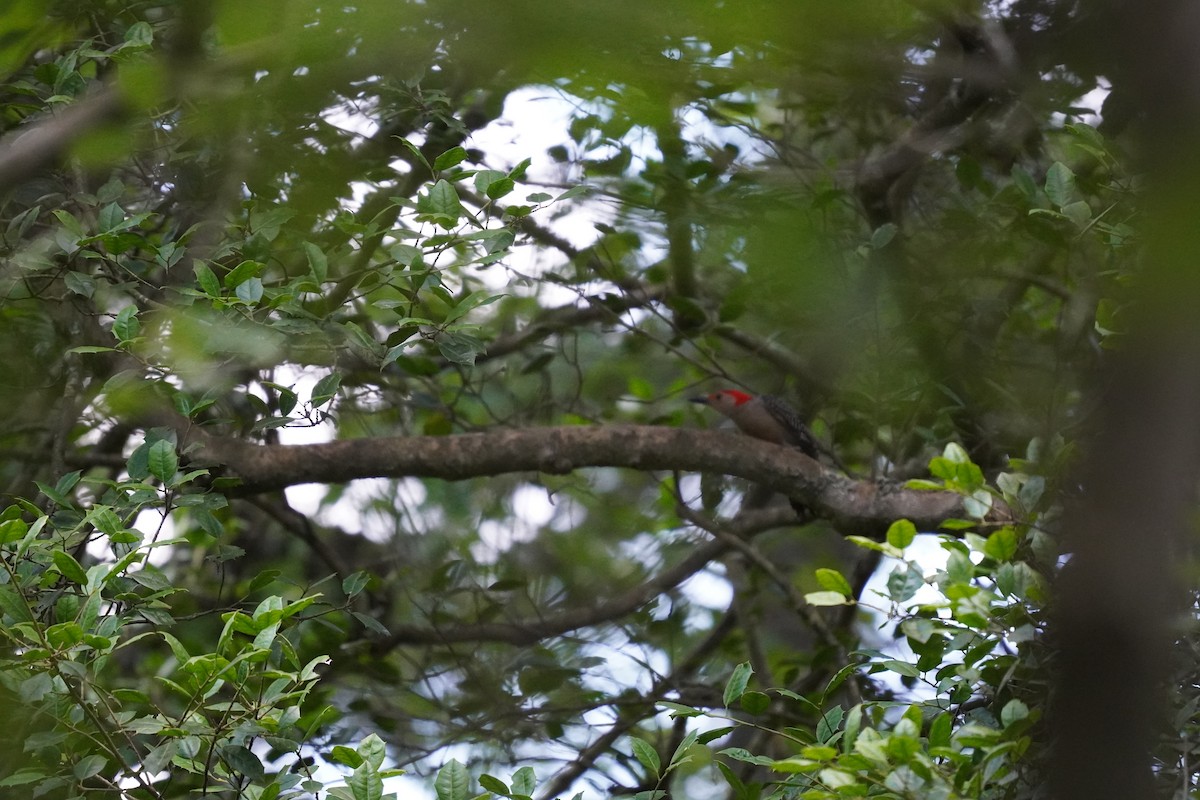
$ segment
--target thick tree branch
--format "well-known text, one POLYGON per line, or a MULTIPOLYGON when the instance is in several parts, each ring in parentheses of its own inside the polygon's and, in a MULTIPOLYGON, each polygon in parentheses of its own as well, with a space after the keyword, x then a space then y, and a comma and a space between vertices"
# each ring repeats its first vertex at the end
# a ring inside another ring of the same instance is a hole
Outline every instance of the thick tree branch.
POLYGON ((797 451, 726 432, 646 426, 596 426, 535 428, 440 437, 426 436, 345 440, 313 445, 260 445, 215 436, 193 429, 184 433, 183 440, 200 444, 192 458, 225 464, 243 482, 237 493, 249 495, 306 483, 340 483, 368 477, 416 477, 458 480, 529 471, 562 474, 588 467, 622 467, 643 470, 679 470, 722 473, 752 480, 800 502, 818 516, 833 521, 840 530, 879 537, 896 518, 909 518, 922 530, 936 529, 945 519, 967 517, 959 495, 948 492, 908 490, 897 484, 857 481, 826 468, 797 451))
POLYGON ((58 113, 19 127, 0 142, 0 186, 9 187, 22 183, 43 170, 54 166, 75 142, 109 121, 117 119, 121 111, 121 101, 113 91, 104 88, 72 104, 58 113))

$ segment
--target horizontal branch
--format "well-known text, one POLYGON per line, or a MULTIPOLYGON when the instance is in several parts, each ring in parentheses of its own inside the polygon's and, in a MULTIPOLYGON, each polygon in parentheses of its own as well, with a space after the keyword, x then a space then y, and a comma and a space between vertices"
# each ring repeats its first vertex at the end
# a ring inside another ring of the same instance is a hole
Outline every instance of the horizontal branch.
POLYGON ((344 483, 355 479, 416 477, 458 480, 521 472, 566 473, 589 467, 619 467, 646 471, 663 470, 720 473, 755 481, 798 501, 817 516, 831 521, 841 532, 878 536, 897 518, 908 518, 921 530, 935 530, 945 519, 967 517, 960 496, 951 492, 909 490, 898 484, 855 480, 827 468, 795 450, 727 432, 652 426, 610 426, 533 428, 456 435, 371 438, 302 445, 262 445, 222 438, 192 428, 187 437, 201 445, 192 457, 226 465, 242 482, 236 493, 248 495, 306 483, 344 483))

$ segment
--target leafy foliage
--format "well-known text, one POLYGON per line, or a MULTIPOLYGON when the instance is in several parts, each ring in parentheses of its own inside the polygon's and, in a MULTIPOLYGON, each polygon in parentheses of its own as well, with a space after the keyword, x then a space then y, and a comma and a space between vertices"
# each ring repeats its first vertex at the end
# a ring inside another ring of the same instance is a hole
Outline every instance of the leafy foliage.
MULTIPOLYGON (((1048 598, 1065 562, 1059 530, 1096 369, 1126 342, 1142 272, 1141 193, 1119 104, 1081 108, 1094 89, 1127 98, 1126 75, 1077 43, 1093 21, 1063 3, 617 3, 560 10, 536 3, 55 3, 11 2, 0 14, 0 334, 7 419, 0 431, 0 641, 0 787, 42 798, 92 795, 383 798, 407 768, 439 800, 610 792, 645 797, 1032 797, 1040 791, 1054 651, 1046 636, 1048 598), (684 399, 719 382, 796 397, 829 455, 825 472, 778 453, 809 515, 799 519, 729 463, 743 443, 669 449, 674 474, 611 466, 664 430, 709 425, 684 399), (496 458, 519 432, 546 428, 529 473, 496 458), (555 428, 599 430, 593 459, 569 450, 555 428), (880 515, 890 497, 917 511, 880 515)), ((1157 776, 1194 789, 1188 734, 1160 753, 1157 776)), ((1194 728, 1194 668, 1179 668, 1175 734, 1194 728)))

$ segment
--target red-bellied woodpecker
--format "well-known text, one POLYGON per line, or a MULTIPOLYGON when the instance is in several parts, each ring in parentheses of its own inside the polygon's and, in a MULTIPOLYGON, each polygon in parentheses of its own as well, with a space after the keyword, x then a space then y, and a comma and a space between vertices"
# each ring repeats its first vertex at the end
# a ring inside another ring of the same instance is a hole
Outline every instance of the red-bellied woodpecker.
POLYGON ((796 410, 779 398, 769 395, 754 396, 738 390, 726 389, 701 397, 691 398, 691 402, 707 405, 728 418, 745 434, 769 442, 794 447, 814 459, 818 457, 819 449, 816 441, 809 429, 796 410))
MULTIPOLYGON (((816 440, 798 412, 783 400, 770 395, 753 396, 740 390, 726 389, 702 397, 690 398, 692 402, 707 405, 730 419, 744 434, 772 443, 794 447, 813 459, 818 459, 819 448, 816 440)), ((807 512, 802 503, 791 499, 792 508, 803 517, 807 512)))

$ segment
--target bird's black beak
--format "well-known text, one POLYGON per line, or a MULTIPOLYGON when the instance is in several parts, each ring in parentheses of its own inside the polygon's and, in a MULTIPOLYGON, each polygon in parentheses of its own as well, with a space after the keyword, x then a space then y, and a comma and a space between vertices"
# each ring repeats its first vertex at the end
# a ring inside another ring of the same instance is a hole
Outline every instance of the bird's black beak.
POLYGON ((709 401, 708 396, 700 396, 698 397, 693 397, 688 399, 689 402, 708 405, 709 401))

